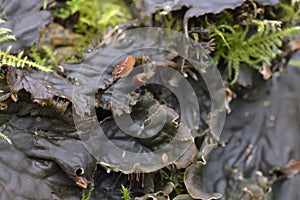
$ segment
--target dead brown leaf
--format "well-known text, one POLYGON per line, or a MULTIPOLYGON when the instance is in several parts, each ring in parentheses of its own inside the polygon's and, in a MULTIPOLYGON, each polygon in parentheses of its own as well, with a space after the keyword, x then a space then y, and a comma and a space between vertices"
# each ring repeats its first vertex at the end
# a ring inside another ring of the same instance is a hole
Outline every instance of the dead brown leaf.
POLYGON ((288 44, 292 51, 298 51, 300 48, 300 39, 295 39, 291 41, 288 43, 288 44))
POLYGON ((279 171, 280 172, 288 178, 291 178, 298 174, 300 171, 300 160, 290 160, 288 164, 282 167, 275 171, 279 171))
POLYGON ((264 80, 267 80, 271 78, 272 76, 272 72, 269 65, 265 62, 264 63, 263 61, 262 66, 259 71, 261 75, 262 73, 264 80))

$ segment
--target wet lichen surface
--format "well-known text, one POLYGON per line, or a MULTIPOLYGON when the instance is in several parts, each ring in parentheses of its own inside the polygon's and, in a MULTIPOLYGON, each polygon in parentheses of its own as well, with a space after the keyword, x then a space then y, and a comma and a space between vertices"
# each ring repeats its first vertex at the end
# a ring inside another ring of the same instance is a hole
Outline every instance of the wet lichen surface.
MULTIPOLYGON (((290 68, 279 77, 268 83, 259 82, 255 89, 251 89, 242 92, 245 97, 240 99, 235 100, 232 104, 233 113, 227 117, 222 137, 226 142, 226 148, 218 148, 212 152, 206 166, 201 173, 201 181, 209 191, 222 191, 226 199, 251 199, 251 196, 245 196, 241 190, 245 187, 251 187, 250 181, 240 185, 242 177, 245 179, 254 178, 257 171, 261 171, 266 176, 272 177, 272 170, 277 167, 286 165, 292 159, 299 159, 299 126, 298 122, 299 112, 299 96, 298 92, 299 73, 298 69, 290 68)), ((268 199, 299 199, 299 193, 296 188, 299 183, 299 177, 295 177, 291 180, 281 181, 275 182, 269 195, 268 199)), ((251 190, 256 191, 260 187, 259 183, 251 190)), ((261 195, 257 200, 263 198, 261 195)))
POLYGON ((0 182, 0 200, 74 199, 141 200, 193 199, 264 200, 300 199, 298 188, 300 179, 297 175, 300 170, 299 136, 300 69, 287 65, 288 59, 297 60, 298 54, 290 58, 300 47, 294 36, 298 29, 300 3, 285 1, 250 1, 232 0, 225 3, 217 1, 123 1, 119 3, 113 0, 104 2, 73 0, 64 1, 13 0, 0 2, 1 19, 6 21, 0 25, 0 182), (269 58, 255 58, 248 56, 233 59, 227 52, 238 50, 237 46, 226 49, 235 43, 231 34, 244 35, 245 41, 255 35, 262 34, 262 43, 267 41, 266 49, 272 47, 274 54, 269 58), (208 74, 219 70, 223 81, 220 87, 219 81, 207 81, 213 77, 208 74), (287 10, 289 15, 277 19, 274 13, 287 10), (220 137, 216 133, 221 126, 223 131, 220 137), (275 40, 264 40, 270 34, 275 40), (261 60, 252 67, 248 63, 261 60), (15 41, 6 35, 15 35, 15 41), (33 67, 37 64, 46 68, 33 67), (30 62, 24 61, 27 55, 30 62), (283 27, 278 26, 280 19, 283 27), (177 29, 176 33, 168 29, 177 29))

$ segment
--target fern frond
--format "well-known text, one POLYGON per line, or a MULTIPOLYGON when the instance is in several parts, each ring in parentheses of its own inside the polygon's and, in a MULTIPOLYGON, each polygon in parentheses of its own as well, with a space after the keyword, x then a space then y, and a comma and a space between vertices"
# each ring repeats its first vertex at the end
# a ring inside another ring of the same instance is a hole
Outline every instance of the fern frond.
MULTIPOLYGON (((49 72, 51 69, 50 67, 46 67, 38 64, 32 61, 28 60, 27 56, 23 57, 23 53, 25 52, 21 51, 17 56, 10 54, 11 46, 10 46, 5 50, 7 51, 0 50, 0 66, 4 65, 4 64, 12 66, 12 67, 23 68, 25 65, 31 68, 35 68, 41 71, 49 72)), ((15 36, 9 35, 11 32, 11 30, 6 28, 0 28, 0 43, 11 40, 16 40, 15 36)), ((5 21, 0 18, 0 24, 6 23, 5 22, 5 21)))
POLYGON ((270 65, 272 60, 282 53, 281 49, 283 42, 284 37, 290 37, 300 33, 300 27, 292 27, 284 29, 281 29, 281 24, 279 21, 263 20, 264 21, 257 20, 253 20, 252 25, 257 25, 257 31, 246 39, 249 34, 249 25, 244 27, 238 24, 234 26, 222 25, 212 29, 213 33, 210 35, 215 39, 217 46, 215 55, 217 59, 223 58, 227 63, 228 76, 230 81, 230 84, 234 84, 238 79, 239 71, 239 67, 241 62, 245 63, 254 68, 259 69, 262 62, 265 62, 270 65))
MULTIPOLYGON (((13 41, 17 39, 13 36, 8 34, 12 33, 11 32, 11 30, 10 29, 1 27, 0 30, 0 43, 2 43, 6 41, 13 41)), ((0 24, 3 24, 4 22, 1 18, 0 20, 0 24)))
POLYGON ((23 68, 25 65, 31 68, 35 68, 41 71, 48 72, 52 71, 50 67, 46 67, 38 64, 32 61, 28 60, 27 56, 23 57, 23 52, 21 52, 16 56, 10 54, 10 51, 11 47, 10 47, 5 51, 1 51, 0 49, 0 64, 2 65, 4 64, 19 68, 23 68))
MULTIPOLYGON (((10 29, 1 27, 0 30, 0 35, 11 33, 11 30, 10 29)), ((1 23, 0 22, 0 24, 1 24, 1 23)))
POLYGON ((10 144, 12 144, 11 140, 5 135, 4 134, 0 132, 0 138, 10 144))

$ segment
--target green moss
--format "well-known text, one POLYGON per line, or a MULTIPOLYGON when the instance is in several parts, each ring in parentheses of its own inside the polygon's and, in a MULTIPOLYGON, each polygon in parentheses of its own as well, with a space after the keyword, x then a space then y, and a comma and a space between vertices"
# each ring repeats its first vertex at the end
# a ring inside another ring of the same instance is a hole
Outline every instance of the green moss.
POLYGON ((34 60, 33 61, 40 65, 44 66, 48 65, 47 66, 52 69, 56 69, 59 68, 59 64, 57 59, 54 54, 54 53, 50 47, 46 45, 43 45, 41 48, 41 50, 39 50, 34 46, 32 47, 30 52, 29 55, 30 58, 34 60))
POLYGON ((181 194, 185 194, 187 192, 184 184, 184 171, 177 171, 173 174, 172 178, 172 182, 175 186, 173 191, 171 195, 175 197, 176 196, 181 194))
POLYGON ((291 25, 294 25, 299 23, 300 21, 300 0, 282 0, 278 5, 274 7, 272 14, 272 16, 276 19, 280 19, 284 23, 291 25))
MULTIPOLYGON (((109 27, 115 27, 119 24, 127 21, 131 19, 131 15, 128 9, 126 4, 121 0, 107 0, 103 1, 99 0, 67 0, 66 3, 66 7, 59 10, 58 17, 67 20, 71 16, 76 16, 78 17, 77 21, 74 25, 75 32, 79 33, 83 35, 82 39, 80 39, 74 49, 69 55, 77 54, 75 55, 81 55, 81 52, 91 46, 91 41, 97 41, 101 38, 104 31, 109 27)), ((75 59, 70 56, 66 56, 68 57, 63 61, 68 62, 75 59)))
POLYGON ((91 194, 93 190, 93 188, 90 188, 88 191, 84 190, 83 190, 81 198, 81 200, 90 200, 91 194))
POLYGON ((122 198, 125 200, 130 200, 131 199, 130 194, 130 192, 125 186, 121 185, 121 189, 123 196, 122 198))
POLYGON ((69 0, 66 2, 67 8, 61 8, 59 14, 61 18, 65 19, 76 13, 79 15, 78 22, 75 26, 77 32, 82 33, 89 36, 93 35, 94 36, 98 35, 109 26, 115 26, 130 19, 131 17, 126 5, 122 0, 109 0, 105 1, 95 0, 69 0))
POLYGON ((156 13, 154 16, 155 23, 158 22, 159 22, 160 26, 164 28, 173 30, 178 31, 182 31, 183 29, 183 24, 182 19, 179 13, 171 12, 167 14, 156 13))

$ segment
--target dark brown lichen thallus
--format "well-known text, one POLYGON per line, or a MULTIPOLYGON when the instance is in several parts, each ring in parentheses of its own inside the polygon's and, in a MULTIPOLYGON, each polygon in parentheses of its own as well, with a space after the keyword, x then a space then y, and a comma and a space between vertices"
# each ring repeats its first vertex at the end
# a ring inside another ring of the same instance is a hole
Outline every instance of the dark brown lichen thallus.
POLYGON ((126 57, 120 64, 116 65, 113 71, 112 70, 112 74, 116 77, 114 78, 120 78, 128 76, 132 70, 134 66, 136 61, 134 57, 135 56, 130 55, 126 57))

